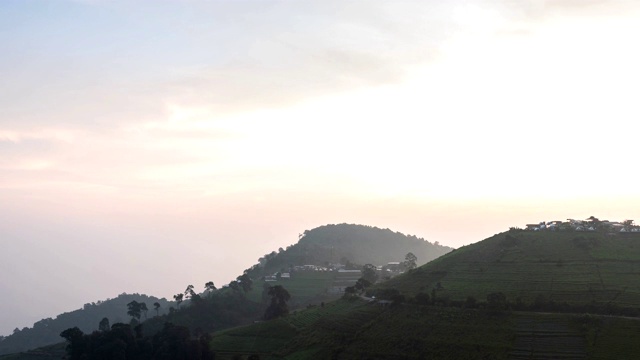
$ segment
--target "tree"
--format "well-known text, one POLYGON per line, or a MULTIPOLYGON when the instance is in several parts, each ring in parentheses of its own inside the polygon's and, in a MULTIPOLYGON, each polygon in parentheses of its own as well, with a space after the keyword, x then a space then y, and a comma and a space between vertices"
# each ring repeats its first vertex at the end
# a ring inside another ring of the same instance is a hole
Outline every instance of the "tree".
POLYGON ((84 335, 82 331, 77 327, 73 327, 65 330, 59 334, 68 342, 66 350, 71 360, 80 359, 82 354, 85 350, 84 341, 84 335))
POLYGON ((205 290, 211 292, 217 289, 213 282, 214 281, 210 281, 205 284, 205 290))
POLYGON ((102 332, 106 332, 110 330, 110 326, 108 318, 105 317, 100 321, 98 329, 102 332))
POLYGON ((245 293, 251 291, 253 282, 249 275, 246 272, 242 275, 237 277, 237 280, 240 285, 245 293))
POLYGON ((359 278, 356 283, 353 287, 356 291, 357 290, 361 292, 364 291, 367 287, 371 286, 371 282, 363 278, 359 278))
POLYGON ((156 316, 159 316, 159 309, 161 306, 159 302, 155 302, 153 305, 154 307, 155 312, 156 310, 156 316))
POLYGON ((411 252, 409 252, 405 257, 404 265, 406 269, 411 270, 416 268, 417 266, 417 257, 411 252))
POLYGON ((195 294, 194 287, 193 285, 188 285, 188 286, 184 292, 184 297, 188 299, 188 298, 192 297, 193 294, 195 294))
POLYGON ((239 285, 238 281, 234 280, 229 283, 229 289, 230 287, 233 291, 238 292, 240 291, 240 283, 239 285))
POLYGON ((625 220, 624 219, 623 224, 625 231, 629 231, 633 228, 633 224, 634 220, 625 220))
POLYGON ((128 315, 132 317, 132 319, 140 320, 141 314, 142 309, 141 304, 134 300, 127 304, 128 309, 127 314, 128 315))
POLYGON ((356 298, 357 294, 357 290, 356 290, 355 286, 347 286, 349 287, 345 287, 344 292, 343 298, 347 299, 356 298))
POLYGON ((182 293, 180 293, 173 296, 173 297, 176 302, 178 310, 182 301, 183 303, 184 295, 183 293, 182 293))
POLYGON ((283 316, 288 314, 288 310, 287 301, 289 301, 291 297, 289 293, 285 288, 280 285, 274 285, 276 286, 269 287, 268 294, 271 298, 271 302, 269 306, 265 311, 264 318, 267 320, 283 316))
POLYGON ((141 302, 140 304, 139 302, 140 309, 143 314, 145 318, 145 321, 147 318, 147 314, 148 310, 147 306, 145 302, 141 302))
POLYGON ((374 265, 370 264, 365 264, 362 269, 362 278, 368 281, 372 284, 373 284, 377 281, 378 277, 377 273, 377 269, 374 265))

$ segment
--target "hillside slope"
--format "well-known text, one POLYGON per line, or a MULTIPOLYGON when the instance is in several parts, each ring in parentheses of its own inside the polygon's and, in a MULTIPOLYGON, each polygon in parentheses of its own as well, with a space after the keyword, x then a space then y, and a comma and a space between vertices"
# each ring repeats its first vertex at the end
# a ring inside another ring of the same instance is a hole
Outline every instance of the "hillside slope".
POLYGON ((328 263, 342 263, 349 262, 361 265, 368 264, 381 265, 396 261, 403 261, 407 253, 411 252, 416 255, 418 264, 424 264, 453 250, 452 248, 429 242, 421 238, 371 226, 348 224, 331 224, 305 231, 298 243, 278 252, 273 252, 260 259, 260 263, 248 270, 253 278, 263 274, 270 274, 287 268, 291 265, 324 265, 328 263))
POLYGON ((640 305, 640 287, 637 283, 640 273, 640 234, 609 234, 594 232, 536 232, 514 230, 495 235, 483 241, 456 250, 419 268, 382 283, 370 290, 380 295, 390 289, 397 289, 402 295, 391 303, 374 301, 367 302, 354 298, 303 311, 278 320, 218 333, 212 341, 213 348, 227 360, 238 354, 256 354, 268 359, 349 359, 356 358, 387 359, 452 359, 456 358, 533 359, 561 358, 566 359, 604 359, 637 358, 640 354, 640 318, 620 315, 621 311, 635 313, 640 305), (499 292, 505 294, 508 302, 504 307, 493 307, 486 295, 499 292), (425 301, 415 295, 421 293, 430 294, 432 299, 425 301), (475 297, 478 302, 466 303, 468 297, 475 297))
POLYGON ((637 282, 640 275, 640 234, 635 233, 621 234, 610 234, 575 232, 538 232, 514 230, 496 235, 485 240, 456 250, 409 273, 397 277, 383 284, 384 288, 395 288, 409 297, 421 291, 429 293, 436 288, 437 296, 454 300, 463 300, 470 295, 484 301, 488 293, 503 292, 512 303, 518 300, 525 302, 550 301, 558 303, 579 304, 591 303, 616 305, 622 307, 640 307, 640 287, 637 282))
POLYGON ((604 316, 518 312, 493 313, 485 310, 420 305, 406 303, 393 306, 382 306, 373 302, 339 300, 321 307, 312 308, 276 320, 228 330, 215 334, 210 344, 218 359, 233 359, 242 356, 257 355, 262 359, 287 359, 291 360, 314 359, 465 359, 633 359, 640 357, 640 319, 604 316))
MULTIPOLYGON (((291 278, 266 282, 263 277, 292 267, 311 264, 322 266, 343 261, 361 265, 370 263, 382 265, 392 261, 402 261, 407 253, 411 252, 416 255, 419 263, 424 263, 452 250, 451 248, 434 244, 414 236, 409 236, 386 229, 360 225, 339 224, 322 226, 305 232, 298 243, 267 255, 246 272, 253 280, 253 289, 246 293, 241 294, 228 288, 221 289, 216 296, 209 297, 198 307, 183 305, 180 311, 156 318, 153 309, 149 315, 150 319, 145 324, 145 331, 151 334, 161 328, 165 321, 190 328, 193 333, 197 330, 210 331, 248 323, 262 317, 266 305, 264 297, 265 286, 282 285, 291 293, 290 307, 295 308, 336 298, 342 295, 326 291, 336 282, 337 272, 303 271, 291 274, 291 278)), ((76 325, 87 334, 95 330, 102 317, 108 317, 111 323, 129 321, 126 304, 134 298, 120 298, 97 305, 88 304, 84 310, 60 315, 55 320, 46 319, 35 324, 33 329, 28 329, 8 337, 0 343, 0 354, 22 351, 61 341, 59 333, 76 325), (92 317, 85 317, 87 311, 91 311, 92 317)), ((156 300, 135 298, 136 301, 145 301, 150 309, 156 300)), ((161 301, 161 308, 166 312, 170 307, 161 301)))

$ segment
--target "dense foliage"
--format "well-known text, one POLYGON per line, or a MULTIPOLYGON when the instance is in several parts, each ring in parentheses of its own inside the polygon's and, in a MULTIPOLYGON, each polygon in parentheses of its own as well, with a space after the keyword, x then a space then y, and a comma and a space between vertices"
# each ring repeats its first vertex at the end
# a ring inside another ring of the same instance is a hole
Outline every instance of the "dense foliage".
POLYGON ((84 305, 82 309, 58 315, 55 319, 51 318, 44 319, 34 323, 33 328, 16 329, 12 335, 6 337, 0 341, 0 354, 9 354, 60 342, 60 332, 71 327, 78 327, 81 331, 89 333, 97 329, 101 320, 106 317, 113 323, 130 321, 126 312, 127 304, 133 301, 150 305, 154 303, 160 304, 158 314, 167 312, 172 304, 165 299, 160 299, 142 294, 122 294, 115 298, 84 305))
POLYGON ((133 328, 129 324, 115 323, 110 330, 102 331, 95 331, 90 334, 86 335, 76 327, 65 330, 60 335, 68 341, 67 349, 68 359, 73 360, 89 359, 96 360, 158 360, 162 359, 183 360, 213 360, 214 356, 209 347, 209 338, 206 334, 198 337, 192 337, 188 328, 174 325, 170 323, 165 323, 162 329, 152 336, 143 336, 143 326, 139 325, 133 328))

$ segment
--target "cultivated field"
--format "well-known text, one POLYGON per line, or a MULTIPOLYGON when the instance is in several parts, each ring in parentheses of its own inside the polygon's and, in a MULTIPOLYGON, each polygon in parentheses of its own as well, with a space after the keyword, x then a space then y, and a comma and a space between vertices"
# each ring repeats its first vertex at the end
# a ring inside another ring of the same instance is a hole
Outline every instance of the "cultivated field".
POLYGON ((538 232, 512 231, 496 235, 484 241, 458 249, 410 273, 390 280, 381 286, 398 289, 408 295, 423 291, 428 293, 438 287, 437 296, 460 301, 471 295, 483 301, 488 293, 503 292, 510 302, 521 301, 531 303, 540 300, 574 304, 611 304, 624 307, 640 307, 640 284, 637 280, 640 276, 640 234, 616 235, 573 232, 538 232))

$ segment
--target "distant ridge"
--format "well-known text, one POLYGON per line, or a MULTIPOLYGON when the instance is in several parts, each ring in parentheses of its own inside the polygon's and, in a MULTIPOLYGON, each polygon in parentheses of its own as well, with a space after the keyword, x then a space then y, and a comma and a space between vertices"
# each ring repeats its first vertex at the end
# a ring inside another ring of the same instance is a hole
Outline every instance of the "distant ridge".
POLYGON ((0 341, 0 355, 19 352, 43 346, 60 343, 62 339, 59 334, 68 328, 77 326, 84 332, 89 333, 98 329, 98 325, 102 318, 107 317, 111 324, 119 322, 128 323, 130 318, 127 314, 127 303, 132 301, 145 302, 154 314, 153 305, 157 301, 160 305, 159 313, 167 313, 171 303, 166 300, 142 294, 129 294, 123 293, 114 298, 87 304, 81 309, 63 313, 53 318, 48 318, 37 321, 31 328, 23 328, 6 337, 0 341))

